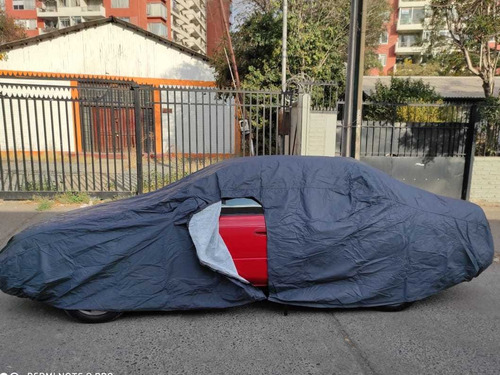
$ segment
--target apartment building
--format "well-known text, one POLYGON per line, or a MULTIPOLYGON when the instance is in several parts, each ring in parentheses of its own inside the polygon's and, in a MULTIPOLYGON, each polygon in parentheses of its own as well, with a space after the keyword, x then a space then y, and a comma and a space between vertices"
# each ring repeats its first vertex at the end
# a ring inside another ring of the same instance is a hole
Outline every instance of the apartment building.
POLYGON ((402 62, 406 59, 410 59, 414 62, 420 62, 425 44, 428 39, 429 34, 426 30, 426 20, 429 10, 430 0, 390 0, 391 12, 389 19, 386 25, 386 31, 381 35, 377 52, 379 61, 383 70, 374 69, 369 73, 372 75, 387 75, 392 73, 396 68, 396 64, 402 62))
POLYGON ((212 45, 217 44, 223 36, 223 28, 211 26, 220 24, 222 19, 221 11, 227 11, 226 18, 229 18, 230 0, 223 0, 224 6, 220 6, 220 0, 0 0, 0 6, 4 3, 5 11, 16 19, 18 23, 25 27, 28 36, 33 36, 75 25, 80 23, 113 16, 133 24, 160 36, 178 43, 200 53, 207 54, 207 44, 212 45), (207 7, 210 7, 210 14, 207 18, 207 7))

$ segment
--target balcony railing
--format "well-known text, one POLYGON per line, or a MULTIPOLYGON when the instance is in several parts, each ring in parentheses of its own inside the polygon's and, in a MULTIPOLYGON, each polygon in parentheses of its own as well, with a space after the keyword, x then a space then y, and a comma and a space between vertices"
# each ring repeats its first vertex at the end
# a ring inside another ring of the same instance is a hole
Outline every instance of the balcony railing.
POLYGON ((423 52, 424 48, 421 43, 411 42, 398 42, 396 45, 395 49, 395 53, 398 55, 411 55, 420 54, 423 52))
POLYGON ((37 15, 44 18, 51 17, 62 17, 81 16, 86 17, 105 16, 105 8, 101 5, 98 4, 92 5, 85 6, 63 7, 51 6, 41 7, 37 8, 37 15))
POLYGON ((399 5, 398 3, 399 8, 416 7, 424 7, 428 5, 430 5, 431 1, 429 0, 399 0, 399 5))

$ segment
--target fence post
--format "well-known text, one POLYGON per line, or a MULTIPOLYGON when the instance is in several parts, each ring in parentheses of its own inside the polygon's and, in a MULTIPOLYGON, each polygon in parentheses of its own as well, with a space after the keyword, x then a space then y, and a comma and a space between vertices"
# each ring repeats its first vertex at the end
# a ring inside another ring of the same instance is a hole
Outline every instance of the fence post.
POLYGON ((461 199, 468 200, 470 196, 470 190, 472 175, 474 156, 475 152, 476 134, 476 123, 478 122, 479 118, 478 108, 476 104, 473 104, 470 108, 469 122, 467 126, 466 142, 465 147, 465 162, 463 180, 461 199))
POLYGON ((142 126, 141 115, 140 92, 140 86, 134 82, 131 87, 132 88, 134 105, 135 136, 136 140, 136 153, 137 175, 137 194, 143 194, 143 175, 142 152, 142 126))

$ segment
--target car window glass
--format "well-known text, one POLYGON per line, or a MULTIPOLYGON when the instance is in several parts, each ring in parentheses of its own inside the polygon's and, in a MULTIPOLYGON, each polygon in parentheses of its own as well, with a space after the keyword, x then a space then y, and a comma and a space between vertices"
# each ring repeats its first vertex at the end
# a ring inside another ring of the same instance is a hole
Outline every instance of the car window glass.
POLYGON ((223 207, 235 207, 233 208, 240 207, 262 207, 259 203, 252 199, 248 198, 234 198, 232 199, 224 199, 222 202, 223 207))

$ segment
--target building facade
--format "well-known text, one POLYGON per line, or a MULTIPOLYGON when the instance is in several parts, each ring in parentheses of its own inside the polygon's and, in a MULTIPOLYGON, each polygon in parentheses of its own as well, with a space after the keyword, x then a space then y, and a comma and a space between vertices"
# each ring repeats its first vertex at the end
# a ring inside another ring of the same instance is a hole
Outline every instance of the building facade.
POLYGON ((428 34, 425 30, 426 26, 426 17, 429 11, 428 8, 431 0, 390 0, 391 12, 388 22, 386 24, 386 31, 382 33, 377 50, 378 58, 382 69, 372 69, 370 75, 387 75, 395 72, 397 64, 409 59, 414 62, 418 62, 421 60, 425 42, 428 38, 428 34))
POLYGON ((31 37, 97 19, 113 16, 180 44, 200 53, 207 54, 207 38, 211 44, 218 44, 223 36, 223 28, 212 28, 212 24, 220 24, 222 17, 221 10, 227 11, 226 18, 229 18, 230 0, 222 0, 226 5, 222 7, 218 4, 215 8, 211 3, 219 4, 220 0, 208 0, 3 0, 5 11, 26 28, 27 35, 31 37), (210 12, 207 16, 207 9, 210 5, 210 12))

